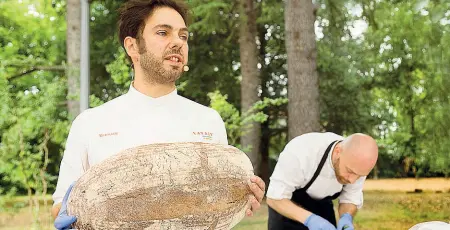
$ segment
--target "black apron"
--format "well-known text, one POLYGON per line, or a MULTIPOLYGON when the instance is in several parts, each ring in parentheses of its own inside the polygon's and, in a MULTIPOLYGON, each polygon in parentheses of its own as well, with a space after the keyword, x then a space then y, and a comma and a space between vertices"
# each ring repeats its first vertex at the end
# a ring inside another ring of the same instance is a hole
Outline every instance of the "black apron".
MULTIPOLYGON (((336 221, 333 206, 332 200, 336 199, 340 195, 340 191, 332 196, 325 197, 321 200, 316 200, 312 198, 307 194, 307 190, 317 178, 325 163, 332 147, 337 141, 333 141, 328 147, 325 152, 321 160, 319 165, 314 174, 312 178, 305 187, 298 189, 294 191, 292 196, 291 201, 305 209, 327 220, 336 227, 336 221)), ((308 228, 301 223, 285 217, 269 207, 268 228, 270 230, 307 230, 308 228)))

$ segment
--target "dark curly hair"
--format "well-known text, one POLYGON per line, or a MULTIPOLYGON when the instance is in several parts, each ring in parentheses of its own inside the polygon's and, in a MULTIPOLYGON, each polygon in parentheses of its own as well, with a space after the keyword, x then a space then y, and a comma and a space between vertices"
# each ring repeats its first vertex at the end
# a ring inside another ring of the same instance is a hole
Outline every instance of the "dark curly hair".
MULTIPOLYGON (((151 16, 155 9, 163 7, 168 7, 173 9, 179 13, 182 17, 186 25, 188 24, 188 9, 187 5, 183 2, 176 0, 128 0, 121 6, 119 10, 118 33, 120 43, 124 49, 124 39, 129 36, 135 38, 136 38, 138 45, 141 46, 141 41, 146 19, 151 16)), ((131 63, 131 59, 128 55, 128 58, 131 63)))

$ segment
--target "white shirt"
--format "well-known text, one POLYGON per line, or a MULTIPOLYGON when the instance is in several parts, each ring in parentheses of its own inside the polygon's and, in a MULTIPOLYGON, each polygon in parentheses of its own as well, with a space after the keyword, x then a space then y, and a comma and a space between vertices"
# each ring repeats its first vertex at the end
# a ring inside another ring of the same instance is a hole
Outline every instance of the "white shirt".
MULTIPOLYGON (((280 155, 269 183, 267 197, 276 200, 287 199, 291 199, 294 191, 306 186, 313 176, 322 158, 327 147, 335 140, 343 140, 343 137, 333 133, 309 133, 297 137, 291 140, 280 155)), ((320 173, 316 179, 307 191, 308 195, 315 199, 322 199, 328 196, 331 196, 342 190, 339 199, 339 203, 349 203, 354 204, 361 209, 363 202, 363 195, 362 190, 365 177, 361 177, 353 184, 345 185, 341 185, 337 180, 331 159, 332 152, 336 144, 334 144, 320 173)))
POLYGON ((218 113, 214 110, 192 101, 178 95, 176 90, 167 95, 157 98, 151 98, 141 93, 131 86, 128 93, 95 108, 89 109, 81 113, 73 122, 69 133, 63 158, 61 163, 58 181, 55 193, 53 195, 54 204, 60 203, 70 185, 81 177, 90 167, 123 150, 138 146, 156 143, 191 142, 221 143, 227 145, 227 137, 224 122, 218 113))
POLYGON ((449 230, 450 228, 450 223, 447 224, 447 223, 439 221, 432 221, 428 222, 425 222, 415 225, 408 230, 449 230))

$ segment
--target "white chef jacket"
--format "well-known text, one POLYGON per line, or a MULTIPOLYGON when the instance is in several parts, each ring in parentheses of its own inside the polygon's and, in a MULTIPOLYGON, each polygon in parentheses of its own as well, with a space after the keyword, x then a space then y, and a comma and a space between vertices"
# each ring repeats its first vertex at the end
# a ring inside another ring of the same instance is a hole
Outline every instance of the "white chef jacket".
POLYGON ((178 95, 176 90, 162 97, 152 98, 141 93, 131 86, 129 92, 100 106, 82 112, 73 122, 68 137, 60 169, 56 190, 53 195, 54 205, 61 202, 70 184, 80 178, 90 167, 123 150, 138 146, 156 143, 191 142, 222 143, 227 145, 227 137, 224 122, 218 113, 214 110, 178 95))
MULTIPOLYGON (((287 199, 291 199, 294 191, 303 187, 311 180, 328 146, 334 141, 339 140, 343 140, 343 137, 333 133, 309 133, 297 137, 291 140, 280 155, 269 183, 267 197, 276 200, 287 199)), ((339 199, 339 203, 349 203, 354 204, 360 209, 363 204, 363 183, 367 177, 361 177, 353 184, 345 185, 341 185, 337 180, 331 158, 333 150, 336 144, 334 144, 320 173, 317 178, 307 191, 308 195, 313 198, 318 200, 333 195, 342 190, 339 199)))

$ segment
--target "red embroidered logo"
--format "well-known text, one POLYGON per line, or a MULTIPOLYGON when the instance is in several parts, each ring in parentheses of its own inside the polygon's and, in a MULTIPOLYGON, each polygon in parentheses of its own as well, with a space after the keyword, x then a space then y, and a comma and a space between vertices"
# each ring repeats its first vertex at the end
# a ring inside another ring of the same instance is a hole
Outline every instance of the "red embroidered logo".
POLYGON ((115 132, 111 133, 107 133, 99 134, 99 137, 112 136, 117 136, 118 134, 118 132, 115 132))

